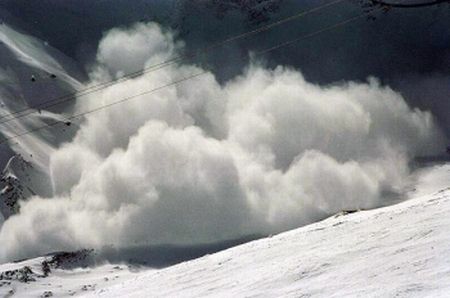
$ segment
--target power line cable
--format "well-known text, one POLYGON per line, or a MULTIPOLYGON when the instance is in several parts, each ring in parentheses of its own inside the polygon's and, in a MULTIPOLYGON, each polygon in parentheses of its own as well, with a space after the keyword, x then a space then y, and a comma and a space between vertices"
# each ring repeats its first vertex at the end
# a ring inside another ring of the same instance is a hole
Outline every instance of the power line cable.
MULTIPOLYGON (((80 113, 65 118, 71 120, 79 118, 122 103, 138 97, 158 91, 167 87, 174 86, 186 81, 200 76, 204 74, 208 73, 208 71, 204 71, 197 73, 155 88, 127 97, 123 98, 120 100, 80 113)), ((257 55, 265 53, 276 50, 282 47, 288 46, 296 42, 310 38, 329 31, 346 25, 362 18, 367 15, 363 13, 356 16, 354 16, 345 20, 323 28, 313 32, 279 44, 271 47, 265 50, 260 51, 256 53, 257 55)), ((64 122, 58 121, 54 121, 56 122, 46 124, 42 126, 29 130, 23 132, 6 138, 0 142, 2 144, 12 140, 46 128, 55 126, 64 122)))
POLYGON ((75 99, 84 96, 103 90, 113 85, 118 84, 133 78, 173 65, 186 59, 194 58, 199 55, 210 51, 231 42, 246 38, 252 35, 267 31, 273 28, 326 8, 335 5, 344 1, 345 0, 335 0, 308 10, 299 12, 295 14, 272 23, 228 38, 213 44, 191 54, 182 54, 162 62, 152 65, 140 70, 129 73, 119 78, 109 81, 93 85, 84 89, 52 99, 31 107, 16 111, 0 116, 0 125, 16 119, 25 117, 35 112, 39 109, 46 109, 75 99))
POLYGON ((287 41, 269 48, 261 51, 256 52, 256 54, 262 54, 273 51, 282 47, 288 46, 299 41, 318 35, 324 32, 329 31, 335 28, 340 27, 349 23, 353 22, 366 16, 366 14, 361 14, 350 18, 343 21, 316 31, 297 38, 287 41))

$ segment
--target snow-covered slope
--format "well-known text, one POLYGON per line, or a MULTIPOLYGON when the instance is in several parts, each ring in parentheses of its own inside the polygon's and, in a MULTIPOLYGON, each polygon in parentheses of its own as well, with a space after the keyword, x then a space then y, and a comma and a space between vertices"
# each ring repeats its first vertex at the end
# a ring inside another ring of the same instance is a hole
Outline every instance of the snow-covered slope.
POLYGON ((76 63, 45 42, 18 30, 3 22, 0 23, 0 136, 1 147, 0 154, 0 170, 4 167, 7 160, 12 156, 13 152, 26 156, 33 155, 29 160, 34 166, 45 172, 48 167, 48 158, 54 147, 72 136, 74 128, 69 129, 63 125, 58 128, 46 127, 49 123, 58 122, 62 124, 66 121, 64 116, 59 113, 68 109, 69 103, 62 105, 47 106, 43 103, 51 101, 74 92, 74 90, 84 88, 79 81, 82 77, 77 70, 76 63), (44 128, 16 139, 17 135, 40 127, 44 128))
POLYGON ((98 289, 113 285, 125 280, 129 280, 136 275, 137 268, 121 265, 115 265, 107 264, 95 267, 94 269, 87 267, 92 261, 91 250, 83 250, 71 253, 57 253, 29 260, 20 261, 15 263, 4 264, 0 266, 0 297, 64 297, 79 296, 98 289))
POLYGON ((420 177, 415 190, 417 197, 397 205, 374 210, 334 216, 324 221, 266 239, 256 241, 162 270, 145 273, 133 280, 105 289, 95 291, 92 296, 112 297, 302 297, 448 297, 450 293, 450 233, 450 166, 436 167, 431 173, 424 174, 420 177))
MULTIPOLYGON (((320 222, 268 238, 255 241, 197 259, 163 269, 132 270, 138 268, 111 264, 85 269, 62 266, 55 260, 55 255, 9 264, 0 265, 0 295, 15 294, 20 297, 71 296, 106 297, 412 297, 448 297, 450 293, 450 216, 450 164, 420 171, 409 195, 411 199, 399 204, 374 210, 341 213, 320 222), (44 262, 50 263, 50 271, 45 275, 44 262), (23 278, 24 274, 32 279, 23 278)), ((56 259, 66 256, 68 260, 79 260, 78 255, 60 255, 56 259)))

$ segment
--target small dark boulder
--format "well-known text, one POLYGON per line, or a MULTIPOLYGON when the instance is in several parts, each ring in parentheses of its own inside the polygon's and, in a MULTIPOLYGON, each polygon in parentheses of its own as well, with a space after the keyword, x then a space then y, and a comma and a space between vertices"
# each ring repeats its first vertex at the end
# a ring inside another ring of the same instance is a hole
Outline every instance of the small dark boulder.
POLYGON ((363 209, 345 209, 341 211, 334 216, 337 217, 344 216, 354 213, 359 212, 365 210, 363 209))
POLYGON ((52 297, 53 295, 52 291, 46 291, 40 296, 43 298, 52 297))

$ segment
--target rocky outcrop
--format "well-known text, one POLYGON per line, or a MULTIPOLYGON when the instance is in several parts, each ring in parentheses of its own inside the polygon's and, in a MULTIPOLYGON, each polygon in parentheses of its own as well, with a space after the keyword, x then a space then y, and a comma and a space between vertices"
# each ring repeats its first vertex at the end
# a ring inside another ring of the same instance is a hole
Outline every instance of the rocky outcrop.
POLYGON ((92 265, 93 250, 85 249, 74 251, 75 252, 63 252, 53 253, 46 256, 35 259, 18 261, 17 263, 12 263, 7 270, 0 270, 0 287, 11 285, 13 283, 27 283, 34 282, 47 277, 56 269, 69 270, 76 268, 83 268, 92 265))
POLYGON ((19 155, 14 155, 8 162, 4 170, 2 171, 0 179, 0 211, 5 220, 14 214, 18 213, 20 207, 19 202, 26 199, 35 194, 30 186, 32 183, 29 173, 33 168, 33 166, 19 155))
POLYGON ((40 275, 35 273, 29 266, 24 266, 24 267, 12 270, 5 271, 0 273, 0 284, 9 284, 10 281, 18 281, 24 283, 26 283, 36 281, 36 278, 40 277, 40 275))
POLYGON ((53 269, 67 269, 65 270, 83 267, 87 267, 94 262, 93 258, 93 254, 94 250, 92 249, 82 249, 77 251, 71 252, 60 252, 49 254, 50 258, 49 258, 42 262, 43 273, 47 274, 53 269))

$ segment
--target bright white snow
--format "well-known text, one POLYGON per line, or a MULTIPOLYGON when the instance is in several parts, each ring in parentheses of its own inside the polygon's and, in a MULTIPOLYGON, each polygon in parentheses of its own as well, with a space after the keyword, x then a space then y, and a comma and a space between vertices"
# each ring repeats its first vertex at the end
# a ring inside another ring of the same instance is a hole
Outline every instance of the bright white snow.
POLYGON ((42 257, 15 263, 2 264, 0 267, 0 297, 65 297, 79 296, 95 290, 99 288, 104 288, 135 277, 139 269, 123 265, 117 265, 107 264, 92 268, 79 268, 71 270, 57 269, 52 269, 51 273, 46 277, 43 276, 42 266, 42 262, 49 259, 48 257, 42 257), (19 281, 17 277, 12 280, 4 277, 6 271, 11 271, 23 269, 27 265, 33 273, 27 276, 35 281, 23 282, 19 281))
POLYGON ((0 289, 0 295, 7 296, 11 293, 21 297, 37 297, 51 293, 56 297, 73 296, 112 297, 307 297, 447 297, 450 292, 450 235, 448 231, 450 223, 450 163, 419 172, 415 186, 409 195, 411 199, 397 205, 366 211, 361 211, 345 215, 338 214, 323 221, 265 239, 252 242, 194 260, 163 269, 139 271, 124 265, 107 264, 98 267, 72 270, 55 269, 46 277, 37 277, 43 272, 40 265, 45 258, 39 258, 21 262, 0 265, 0 273, 29 266, 32 270, 36 281, 25 283, 14 280, 9 284, 3 280, 0 289))
POLYGON ((413 198, 400 204, 379 209, 332 217, 327 220, 269 238, 248 243, 228 250, 161 270, 144 273, 134 279, 109 288, 96 290, 92 295, 106 297, 303 297, 449 297, 450 290, 450 213, 450 165, 436 167, 430 172, 421 174, 416 189, 410 194, 413 198))
POLYGON ((19 297, 43 297, 50 294, 57 297, 74 296, 109 297, 350 297, 448 297, 450 290, 450 235, 447 230, 450 225, 450 164, 419 172, 416 183, 409 195, 411 199, 397 205, 374 210, 357 212, 345 215, 339 214, 317 223, 269 238, 251 242, 240 246, 164 269, 139 271, 124 265, 107 264, 94 268, 67 270, 54 268, 47 277, 42 277, 42 263, 47 257, 0 265, 0 273, 29 266, 33 273, 29 275, 37 281, 25 282, 3 279, 0 294, 6 297, 13 294, 19 297))

